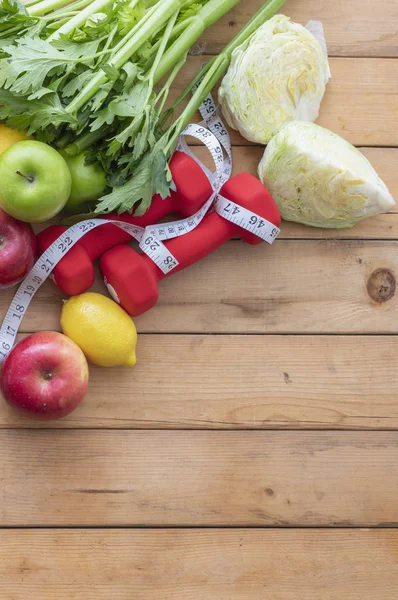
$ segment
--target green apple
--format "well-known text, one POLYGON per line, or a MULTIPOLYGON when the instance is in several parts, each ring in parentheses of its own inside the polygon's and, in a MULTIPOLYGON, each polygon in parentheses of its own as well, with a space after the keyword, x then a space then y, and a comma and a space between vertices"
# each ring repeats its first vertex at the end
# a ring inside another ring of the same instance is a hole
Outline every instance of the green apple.
POLYGON ((43 222, 53 217, 63 209, 69 197, 71 189, 71 175, 66 162, 60 154, 53 148, 41 142, 35 141, 21 141, 9 147, 0 157, 0 205, 6 213, 22 221, 33 223, 43 222))
POLYGON ((70 156, 64 151, 60 151, 68 165, 72 179, 72 184, 71 193, 65 209, 70 212, 76 212, 80 207, 84 203, 98 199, 106 187, 106 175, 99 164, 85 164, 85 152, 75 156, 70 156))

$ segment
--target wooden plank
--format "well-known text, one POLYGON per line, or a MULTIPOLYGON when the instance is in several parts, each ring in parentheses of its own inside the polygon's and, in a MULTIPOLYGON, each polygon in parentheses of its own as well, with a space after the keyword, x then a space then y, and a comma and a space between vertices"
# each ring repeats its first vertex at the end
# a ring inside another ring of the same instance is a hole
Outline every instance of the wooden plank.
POLYGON ((219 332, 302 333, 396 333, 397 297, 395 293, 395 277, 398 267, 396 242, 328 241, 279 241, 271 247, 259 246, 249 248, 240 242, 231 242, 212 255, 178 275, 170 278, 161 284, 160 301, 156 308, 136 319, 141 331, 219 332), (380 282, 378 273, 382 274, 380 282))
POLYGON ((334 131, 355 145, 379 146, 398 146, 398 104, 396 100, 398 92, 398 61, 385 59, 333 59, 331 63, 332 77, 322 104, 318 124, 334 131))
POLYGON ((292 241, 277 241, 271 248, 261 245, 249 248, 240 242, 231 242, 197 264, 161 283, 160 300, 156 307, 136 320, 141 331, 217 332, 222 333, 396 333, 396 319, 398 300, 395 290, 395 279, 398 268, 397 242, 327 241, 292 241))
POLYGON ((133 370, 123 367, 110 370, 91 366, 89 393, 80 408, 66 418, 54 423, 46 423, 22 418, 5 403, 0 402, 0 428, 44 428, 183 428, 206 429, 272 428, 293 429, 349 428, 398 429, 398 376, 390 360, 398 354, 398 340, 396 336, 347 337, 297 336, 254 336, 142 335, 139 340, 137 365, 133 370))
POLYGON ((55 431, 1 430, 0 435, 0 525, 5 526, 90 526, 118 525, 139 526, 218 526, 372 526, 398 523, 397 495, 398 491, 398 438, 395 432, 293 432, 115 431, 55 431))
MULTIPOLYGON (((319 20, 323 23, 329 54, 333 56, 387 56, 394 57, 398 56, 397 7, 394 0, 378 0, 376 9, 373 0, 364 0, 360 2, 347 2, 343 0, 335 0, 331 3, 327 0, 288 0, 279 12, 288 15, 291 19, 304 25, 310 20, 319 20)), ((217 54, 244 25, 259 7, 263 4, 263 0, 241 0, 238 5, 204 34, 202 47, 208 54, 217 54)))
MULTIPOLYGON (((139 332, 176 333, 328 333, 396 333, 396 320, 398 297, 395 293, 395 280, 398 269, 398 243, 394 241, 350 241, 340 240, 304 241, 278 241, 271 247, 265 244, 250 247, 238 241, 232 241, 198 263, 159 283, 160 299, 155 308, 135 319, 139 332)), ((35 297, 22 323, 21 332, 29 332, 44 329, 59 329, 59 317, 64 295, 50 282, 46 282, 35 297)), ((12 296, 12 290, 4 290, 0 298, 0 316, 4 315, 12 296)), ((104 284, 97 280, 93 290, 104 292, 104 284)))
MULTIPOLYGON (((398 103, 396 99, 398 95, 398 61, 388 59, 340 58, 333 58, 330 62, 332 76, 322 103, 318 124, 330 129, 357 146, 398 146, 398 103)), ((184 68, 173 86, 171 97, 175 98, 189 83, 191 79, 198 71, 203 61, 203 56, 190 56, 184 68)), ((247 145, 247 141, 234 131, 231 137, 234 144, 247 145)))
POLYGON ((123 530, 72 531, 42 530, 1 531, 0 536, 0 578, 4 600, 81 600, 129 600, 136 598, 147 600, 255 600, 260 598, 276 600, 334 600, 343 598, 347 600, 395 600, 398 593, 398 574, 396 560, 398 549, 398 532, 394 530, 373 531, 355 530, 334 531, 320 530, 239 530, 184 530, 123 530))

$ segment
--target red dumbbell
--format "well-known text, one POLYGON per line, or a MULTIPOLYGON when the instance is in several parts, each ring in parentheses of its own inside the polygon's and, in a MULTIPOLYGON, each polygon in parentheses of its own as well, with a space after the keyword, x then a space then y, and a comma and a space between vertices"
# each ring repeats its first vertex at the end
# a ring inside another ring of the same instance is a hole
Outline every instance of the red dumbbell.
MULTIPOLYGON (((154 196, 149 210, 142 216, 138 217, 125 213, 121 215, 109 214, 102 218, 118 220, 145 227, 156 223, 169 214, 176 213, 186 218, 197 212, 210 196, 213 191, 206 175, 193 158, 182 152, 175 152, 170 162, 170 168, 177 190, 164 200, 158 195, 154 196)), ((77 295, 87 290, 94 283, 95 273, 93 263, 107 250, 117 245, 129 242, 133 238, 116 226, 111 224, 105 224, 100 227, 90 231, 78 242, 58 264, 53 271, 53 277, 56 284, 63 292, 69 295, 77 295)), ((38 234, 37 239, 41 254, 68 228, 54 225, 38 234)))
MULTIPOLYGON (((139 254, 126 245, 117 246, 102 255, 100 262, 101 272, 111 294, 131 316, 138 316, 154 306, 158 299, 158 281, 198 261, 232 238, 238 236, 247 243, 254 245, 261 243, 262 239, 254 234, 226 220, 215 211, 205 216, 196 229, 185 235, 165 242, 166 246, 179 262, 178 266, 166 275, 146 254, 139 254)), ((268 191, 259 180, 247 173, 241 173, 225 183, 220 192, 222 196, 253 212, 277 226, 280 224, 280 216, 277 206, 268 191)))

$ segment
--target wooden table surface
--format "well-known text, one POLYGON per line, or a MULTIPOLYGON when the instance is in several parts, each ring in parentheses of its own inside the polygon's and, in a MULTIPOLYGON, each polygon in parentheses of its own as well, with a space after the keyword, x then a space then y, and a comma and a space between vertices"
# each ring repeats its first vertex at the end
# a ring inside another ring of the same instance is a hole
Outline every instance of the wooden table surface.
MULTIPOLYGON (((90 391, 82 407, 62 422, 44 425, 19 418, 0 402, 0 595, 2 600, 394 600, 398 597, 398 296, 394 290, 398 267, 398 211, 365 221, 352 229, 335 232, 284 224, 281 237, 273 246, 250 247, 234 240, 200 263, 162 283, 159 305, 136 321, 140 332, 136 368, 91 369, 90 391)), ((310 18, 323 21, 329 49, 332 74, 318 122, 362 148, 398 199, 398 0, 289 0, 282 11, 304 25, 310 18)), ((62 295, 50 282, 41 289, 24 319, 21 335, 41 329, 58 329, 62 295)), ((216 53, 261 5, 261 0, 241 0, 239 6, 205 35, 204 53, 216 53)), ((255 171, 262 151, 234 133, 234 171, 255 171)), ((192 56, 175 87, 182 88, 204 57, 192 56)), ((5 290, 0 295, 0 312, 3 316, 13 293, 5 290)))

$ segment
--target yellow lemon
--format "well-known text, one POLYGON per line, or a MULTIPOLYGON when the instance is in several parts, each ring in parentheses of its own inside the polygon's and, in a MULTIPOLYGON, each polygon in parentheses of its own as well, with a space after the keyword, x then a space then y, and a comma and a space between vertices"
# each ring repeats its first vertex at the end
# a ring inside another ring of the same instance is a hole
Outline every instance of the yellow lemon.
POLYGON ((74 296, 64 303, 61 316, 61 326, 64 334, 74 341, 82 350, 89 361, 97 365, 107 367, 118 365, 134 366, 136 362, 136 352, 137 334, 135 326, 129 315, 117 304, 112 300, 98 293, 87 292, 78 296, 74 296))
POLYGON ((8 127, 4 124, 0 122, 0 155, 7 149, 12 145, 18 142, 22 141, 31 140, 31 137, 27 136, 25 132, 16 130, 17 129, 12 129, 8 127))

